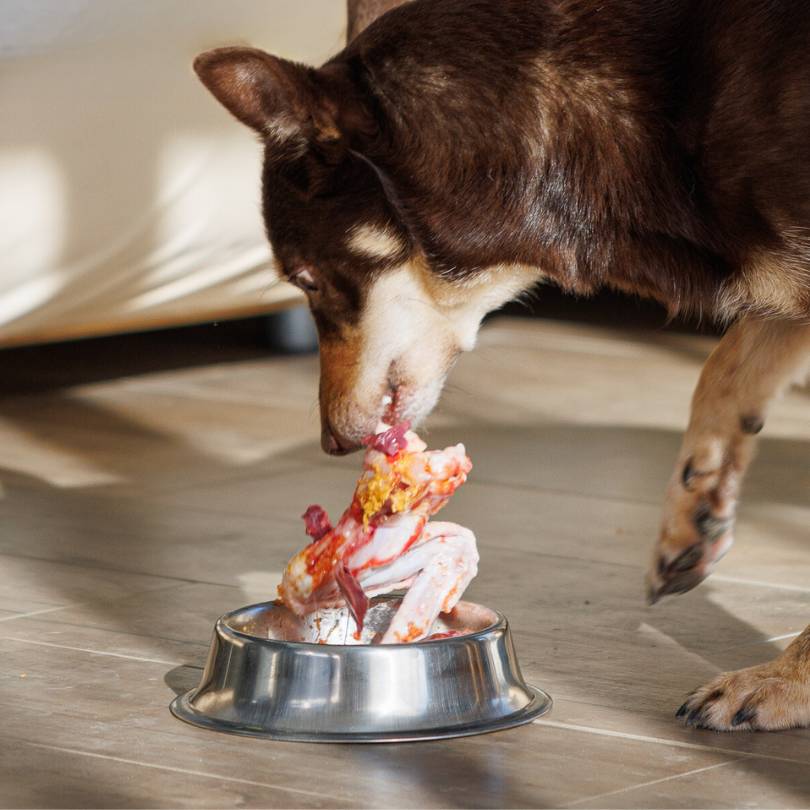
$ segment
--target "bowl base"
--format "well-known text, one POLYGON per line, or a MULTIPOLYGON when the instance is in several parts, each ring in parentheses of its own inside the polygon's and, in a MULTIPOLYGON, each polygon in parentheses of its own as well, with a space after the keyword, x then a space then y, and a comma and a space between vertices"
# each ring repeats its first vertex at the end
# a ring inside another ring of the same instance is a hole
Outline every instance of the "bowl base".
POLYGON ((553 704, 551 697, 544 691, 531 686, 526 687, 533 696, 531 702, 519 711, 498 719, 462 726, 409 731, 405 730, 375 733, 361 732, 354 733, 346 732, 292 732, 287 730, 264 727, 253 727, 207 716, 195 710, 190 702, 196 689, 177 697, 170 705, 170 710, 175 717, 197 727, 230 734, 290 742, 327 743, 395 743, 439 740, 478 735, 505 730, 527 724, 549 712, 553 704))

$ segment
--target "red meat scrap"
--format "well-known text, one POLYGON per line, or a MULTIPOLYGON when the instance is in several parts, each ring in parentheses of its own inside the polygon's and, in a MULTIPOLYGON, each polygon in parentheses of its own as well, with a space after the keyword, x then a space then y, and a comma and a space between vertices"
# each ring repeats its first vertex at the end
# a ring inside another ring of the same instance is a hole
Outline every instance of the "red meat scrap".
POLYGON ((320 505, 310 505, 302 516, 305 523, 305 532, 311 537, 313 541, 317 541, 332 530, 332 525, 326 511, 320 505))
POLYGON ((404 421, 392 427, 387 430, 377 434, 366 437, 361 442, 366 446, 371 447, 389 456, 393 456, 406 447, 407 442, 405 435, 410 428, 410 421, 404 421))

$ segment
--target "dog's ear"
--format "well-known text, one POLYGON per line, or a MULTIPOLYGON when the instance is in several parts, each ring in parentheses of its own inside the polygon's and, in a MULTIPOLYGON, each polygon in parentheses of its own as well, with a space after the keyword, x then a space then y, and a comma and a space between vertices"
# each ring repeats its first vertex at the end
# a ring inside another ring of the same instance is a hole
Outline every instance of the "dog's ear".
POLYGON ((199 55, 194 62, 194 70, 207 88, 235 117, 265 137, 283 140, 295 136, 326 143, 341 138, 336 119, 337 107, 330 101, 315 69, 273 56, 258 49, 238 47, 214 49, 199 55))

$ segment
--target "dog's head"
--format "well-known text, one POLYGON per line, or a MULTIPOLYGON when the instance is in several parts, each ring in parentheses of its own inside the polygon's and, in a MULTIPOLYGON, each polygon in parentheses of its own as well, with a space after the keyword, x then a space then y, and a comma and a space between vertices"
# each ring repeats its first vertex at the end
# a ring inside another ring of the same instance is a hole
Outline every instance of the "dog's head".
POLYGON ((223 48, 200 55, 194 69, 208 89, 238 119, 259 133, 264 146, 263 203, 267 230, 279 272, 306 293, 319 333, 321 368, 320 398, 323 448, 334 455, 356 449, 381 418, 420 421, 436 404, 445 378, 459 352, 472 347, 483 315, 516 293, 516 284, 494 287, 486 271, 457 277, 428 259, 389 180, 371 155, 390 136, 348 62, 334 61, 316 70, 249 48, 223 48))

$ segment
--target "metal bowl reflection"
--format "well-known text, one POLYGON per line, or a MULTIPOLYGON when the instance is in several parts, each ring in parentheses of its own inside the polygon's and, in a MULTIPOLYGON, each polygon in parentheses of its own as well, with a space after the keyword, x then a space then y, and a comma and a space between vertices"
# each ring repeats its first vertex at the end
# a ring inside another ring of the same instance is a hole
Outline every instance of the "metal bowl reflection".
MULTIPOLYGON (((447 738, 495 731, 527 723, 551 708, 549 695, 526 684, 522 678, 507 621, 501 614, 474 603, 460 601, 453 613, 438 620, 433 632, 463 630, 465 635, 400 645, 311 644, 303 641, 302 621, 277 603, 261 603, 224 615, 217 621, 201 685, 173 701, 171 710, 177 717, 195 725, 226 732, 287 740, 315 742, 388 742, 447 738)), ((374 603, 390 602, 391 597, 381 597, 374 603)))

